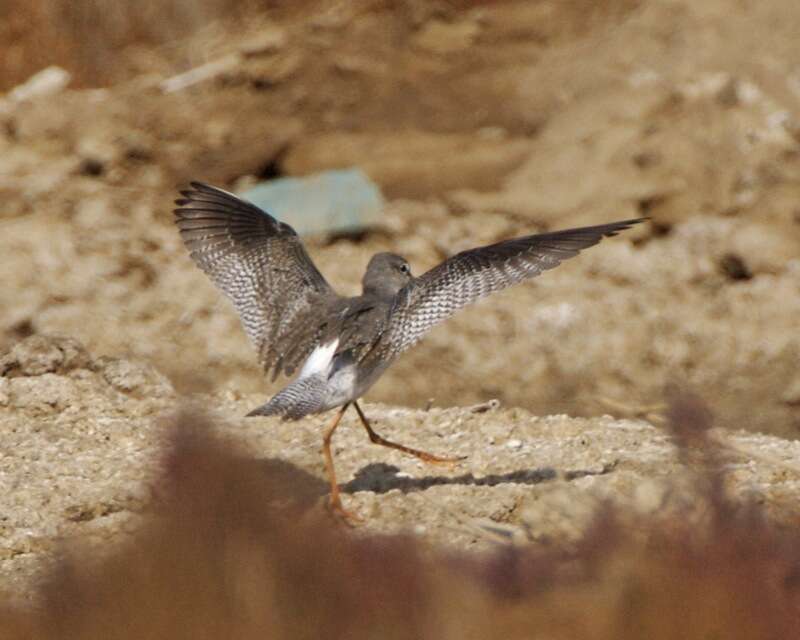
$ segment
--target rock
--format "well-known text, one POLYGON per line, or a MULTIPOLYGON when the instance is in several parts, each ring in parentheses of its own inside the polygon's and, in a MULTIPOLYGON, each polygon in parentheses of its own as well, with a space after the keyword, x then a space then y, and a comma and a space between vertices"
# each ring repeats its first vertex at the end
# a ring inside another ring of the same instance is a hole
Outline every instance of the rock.
POLYGON ((289 224, 300 234, 355 232, 374 226, 380 221, 384 202, 379 188, 359 169, 349 169, 324 172, 302 178, 284 178, 263 182, 242 193, 242 197, 255 204, 280 220, 289 224))
POLYGON ((50 66, 38 72, 32 76, 24 83, 16 87, 9 92, 9 98, 15 102, 19 102, 58 93, 67 87, 71 79, 71 74, 62 68, 55 66, 50 66))
POLYGON ((40 335, 34 335, 15 344, 6 355, 0 358, 0 375, 38 376, 46 373, 67 371, 73 369, 90 367, 91 360, 84 348, 77 340, 67 337, 40 335))
POLYGON ((106 382, 119 391, 126 393, 132 393, 140 397, 146 394, 153 396, 167 396, 175 393, 168 379, 149 365, 133 362, 128 360, 102 357, 97 362, 97 366, 106 382))

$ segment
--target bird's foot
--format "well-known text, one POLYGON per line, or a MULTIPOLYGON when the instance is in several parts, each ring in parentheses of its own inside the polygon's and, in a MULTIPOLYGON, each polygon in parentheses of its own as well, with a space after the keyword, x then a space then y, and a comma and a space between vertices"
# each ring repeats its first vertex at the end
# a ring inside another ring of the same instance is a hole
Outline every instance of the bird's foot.
POLYGON ((352 512, 344 508, 343 504, 338 496, 331 496, 328 501, 328 508, 333 516, 345 524, 351 527, 364 522, 364 519, 352 512))
POLYGON ((451 469, 457 466, 458 463, 467 459, 467 456, 443 457, 437 456, 420 450, 416 456, 417 458, 429 464, 432 464, 445 466, 451 469))
POLYGON ((458 462, 465 460, 467 456, 446 457, 438 456, 428 452, 416 449, 387 440, 368 428, 371 441, 376 444, 397 450, 430 464, 446 465, 451 467, 455 466, 458 462))

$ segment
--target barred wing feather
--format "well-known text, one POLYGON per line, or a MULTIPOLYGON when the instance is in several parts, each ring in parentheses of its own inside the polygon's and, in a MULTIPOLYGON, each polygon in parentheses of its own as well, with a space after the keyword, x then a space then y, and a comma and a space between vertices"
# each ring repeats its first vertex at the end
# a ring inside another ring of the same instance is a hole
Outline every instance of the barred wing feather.
POLYGON ((181 192, 183 198, 176 200, 175 220, 183 240, 193 260, 227 296, 237 309, 246 332, 259 351, 260 360, 266 371, 273 370, 273 378, 282 372, 290 374, 313 348, 318 329, 319 310, 338 297, 312 262, 295 231, 288 225, 278 221, 259 208, 223 190, 198 182, 193 182, 190 189, 181 192))
POLYGON ((644 220, 645 218, 516 238, 462 252, 451 257, 407 285, 398 295, 391 318, 391 325, 384 335, 379 353, 384 357, 396 355, 413 345, 431 328, 465 306, 492 293, 537 276, 544 271, 556 267, 563 261, 577 255, 581 250, 597 244, 605 237, 610 237, 644 220))

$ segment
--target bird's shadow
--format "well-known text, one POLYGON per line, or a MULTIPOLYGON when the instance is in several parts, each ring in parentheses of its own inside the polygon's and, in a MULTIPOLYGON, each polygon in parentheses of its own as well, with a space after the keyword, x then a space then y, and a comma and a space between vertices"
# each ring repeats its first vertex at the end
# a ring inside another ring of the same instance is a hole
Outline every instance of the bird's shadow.
POLYGON ((341 490, 346 493, 354 493, 360 491, 370 491, 376 493, 384 493, 396 489, 404 493, 423 491, 434 486, 452 485, 473 486, 495 486, 501 484, 518 484, 533 485, 561 478, 568 480, 594 475, 602 475, 612 470, 614 465, 608 465, 596 470, 576 470, 559 473, 556 469, 549 467, 517 470, 501 474, 493 474, 477 477, 470 473, 453 476, 428 476, 417 478, 401 475, 398 467, 384 463, 372 463, 361 468, 352 480, 341 486, 341 490))

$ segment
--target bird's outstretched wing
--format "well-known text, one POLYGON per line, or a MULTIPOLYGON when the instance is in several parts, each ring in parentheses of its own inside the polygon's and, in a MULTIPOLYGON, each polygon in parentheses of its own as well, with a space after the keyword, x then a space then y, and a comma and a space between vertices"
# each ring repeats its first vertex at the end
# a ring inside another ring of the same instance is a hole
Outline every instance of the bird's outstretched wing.
POLYGON ((412 281, 399 292, 391 316, 390 325, 384 333, 376 350, 383 357, 391 357, 415 344, 431 327, 450 316, 459 309, 489 294, 538 275, 544 271, 558 266, 562 261, 575 256, 582 250, 596 244, 604 237, 612 236, 646 219, 642 218, 613 223, 516 238, 458 253, 412 281))
POLYGON ((175 201, 175 220, 183 240, 193 260, 231 300, 240 315, 244 329, 259 351, 259 358, 266 371, 273 370, 273 379, 282 371, 290 375, 313 347, 320 309, 338 297, 312 262, 295 231, 288 225, 275 219, 259 208, 223 190, 198 182, 191 182, 191 188, 181 192, 183 197, 175 201))

